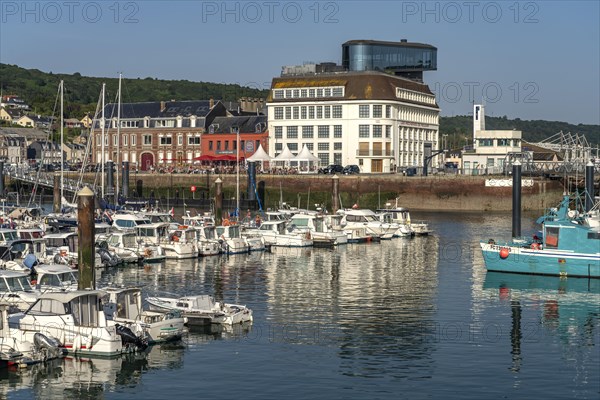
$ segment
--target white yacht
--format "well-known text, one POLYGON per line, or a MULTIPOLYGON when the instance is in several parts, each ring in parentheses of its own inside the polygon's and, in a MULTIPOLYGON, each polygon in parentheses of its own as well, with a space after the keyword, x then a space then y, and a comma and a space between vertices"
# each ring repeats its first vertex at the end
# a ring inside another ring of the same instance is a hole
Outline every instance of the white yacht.
POLYGON ((30 274, 26 272, 7 270, 0 269, 0 301, 20 310, 25 310, 34 303, 41 293, 32 287, 30 280, 30 274))
POLYGON ((292 228, 286 229, 287 221, 266 221, 262 223, 257 231, 262 235, 267 245, 283 247, 308 247, 313 246, 314 243, 310 231, 298 232, 299 231, 294 232, 292 228))
POLYGON ((32 285, 42 293, 53 291, 61 292, 62 291, 70 291, 77 290, 78 288, 79 271, 63 264, 43 264, 35 267, 35 271, 34 280, 32 280, 32 285))
POLYGON ((198 251, 194 243, 179 241, 179 236, 175 240, 176 235, 171 235, 169 231, 170 223, 150 223, 136 226, 136 233, 138 238, 145 244, 149 244, 161 246, 167 259, 177 259, 196 258, 198 255, 198 251))
POLYGON ((381 239, 391 239, 398 228, 387 223, 381 222, 372 210, 364 209, 353 209, 338 210, 338 214, 342 215, 342 220, 341 222, 345 229, 360 227, 364 227, 367 229, 367 233, 372 235, 377 236, 381 239))
POLYGON ((217 236, 222 246, 221 251, 225 254, 249 253, 249 246, 247 242, 241 237, 239 225, 227 225, 225 226, 216 226, 216 232, 217 236))
POLYGON ((309 231, 313 239, 314 245, 317 246, 323 243, 330 243, 335 246, 348 243, 348 238, 346 234, 340 230, 331 229, 325 222, 323 215, 315 214, 294 214, 290 220, 290 226, 293 226, 293 231, 298 231, 302 232, 309 231))
POLYGON ((9 315, 9 326, 20 330, 26 340, 32 341, 37 333, 56 338, 69 354, 92 356, 113 356, 128 352, 144 349, 146 345, 141 338, 135 335, 131 330, 112 321, 107 320, 100 300, 104 293, 96 290, 75 291, 43 293, 25 312, 9 315))
POLYGON ((103 303, 104 311, 108 319, 127 327, 137 336, 143 337, 149 344, 177 340, 182 337, 184 325, 184 318, 177 313, 169 313, 144 310, 142 304, 142 300, 141 289, 136 287, 108 287, 100 289, 106 294, 103 298, 103 303))
POLYGON ((156 297, 148 297, 146 300, 153 308, 165 311, 180 311, 188 320, 188 325, 202 325, 207 322, 215 324, 223 324, 230 325, 248 322, 253 320, 252 310, 244 305, 231 304, 215 301, 213 297, 209 295, 197 295, 178 298, 156 297))

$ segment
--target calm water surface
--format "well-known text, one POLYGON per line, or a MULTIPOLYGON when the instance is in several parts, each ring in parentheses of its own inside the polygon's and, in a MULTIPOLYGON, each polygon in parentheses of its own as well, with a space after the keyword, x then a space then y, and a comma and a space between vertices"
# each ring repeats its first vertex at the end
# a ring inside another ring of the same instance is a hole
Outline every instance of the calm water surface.
MULTIPOLYGON (((549 399, 584 398, 597 399, 600 395, 600 281, 592 281, 486 273, 478 246, 479 239, 509 237, 511 215, 457 214, 420 214, 431 223, 436 235, 364 245, 350 245, 336 250, 318 249, 276 249, 272 252, 230 257, 219 257, 101 271, 100 282, 144 285, 144 293, 179 294, 209 293, 228 301, 246 304, 254 310, 254 324, 226 330, 216 328, 189 332, 180 343, 152 347, 148 354, 132 355, 112 360, 61 360, 19 371, 4 371, 0 381, 0 397, 15 399, 69 399, 266 398, 381 399, 400 398, 540 398, 549 399)), ((524 234, 535 231, 529 215, 523 221, 524 234)))

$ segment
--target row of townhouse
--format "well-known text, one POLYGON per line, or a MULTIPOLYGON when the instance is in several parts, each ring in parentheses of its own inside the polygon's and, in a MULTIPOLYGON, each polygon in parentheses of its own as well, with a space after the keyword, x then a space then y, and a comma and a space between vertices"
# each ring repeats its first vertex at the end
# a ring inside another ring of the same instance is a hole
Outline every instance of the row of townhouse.
POLYGON ((83 162, 86 157, 86 145, 81 143, 75 143, 71 142, 62 144, 47 140, 48 133, 37 129, 15 128, 0 128, 0 161, 12 165, 18 165, 34 163, 41 163, 45 164, 65 162, 78 163, 83 162))

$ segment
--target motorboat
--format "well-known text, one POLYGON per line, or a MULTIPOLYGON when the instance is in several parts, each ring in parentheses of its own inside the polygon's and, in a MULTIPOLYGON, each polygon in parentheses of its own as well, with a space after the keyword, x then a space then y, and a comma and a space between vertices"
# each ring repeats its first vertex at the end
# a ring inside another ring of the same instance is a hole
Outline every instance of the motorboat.
POLYGON ((532 239, 513 238, 512 242, 499 242, 492 238, 480 242, 485 265, 488 271, 507 272, 572 277, 600 278, 600 227, 591 227, 569 210, 570 197, 565 195, 558 208, 551 210, 537 220, 542 226, 542 231, 532 239))
POLYGON ((79 271, 63 264, 42 264, 35 267, 35 273, 32 277, 32 285, 41 292, 43 293, 51 291, 59 291, 57 292, 78 290, 79 271))
POLYGON ((218 239, 221 243, 221 252, 225 254, 230 254, 249 253, 249 246, 246 240, 241 237, 240 230, 240 225, 235 224, 230 226, 226 221, 227 225, 216 226, 216 234, 218 239))
POLYGON ((0 369, 15 365, 24 366, 34 364, 62 357, 66 354, 59 341, 55 338, 47 336, 41 333, 37 333, 33 335, 33 340, 31 340, 19 329, 9 327, 8 319, 9 305, 0 303, 0 369))
POLYGON ((166 311, 180 311, 187 320, 188 325, 203 325, 208 323, 229 325, 252 321, 253 319, 252 310, 244 305, 232 304, 216 301, 209 295, 196 295, 177 298, 159 297, 148 297, 146 300, 154 309, 166 311))
POLYGON ((136 227, 136 234, 143 244, 147 244, 161 246, 167 259, 179 259, 194 258, 198 257, 198 250, 193 242, 180 240, 181 239, 169 231, 170 225, 169 223, 150 223, 148 224, 143 224, 136 227))
POLYGON ((342 215, 342 219, 341 223, 345 230, 358 227, 365 227, 368 234, 372 234, 374 239, 378 238, 382 239, 391 239, 398 227, 385 222, 381 222, 373 210, 353 208, 352 209, 338 210, 338 214, 342 215))
POLYGON ((44 293, 24 312, 9 315, 9 327, 21 330, 24 340, 33 341, 36 333, 41 333, 46 336, 56 338, 64 349, 70 354, 90 356, 113 356, 145 349, 147 345, 142 339, 125 326, 116 323, 106 318, 101 302, 104 292, 93 290, 78 290, 74 291, 44 293))
POLYGON ((137 336, 141 336, 150 344, 181 339, 184 327, 184 319, 179 312, 161 312, 146 310, 143 309, 141 289, 137 287, 106 287, 101 289, 105 294, 102 300, 104 311, 108 320, 112 320, 119 324, 127 327, 137 336))
POLYGON ((340 230, 335 230, 326 224, 325 219, 323 215, 315 214, 302 214, 294 214, 290 220, 290 225, 293 227, 292 231, 303 232, 309 231, 312 237, 314 246, 316 247, 320 245, 330 244, 334 246, 341 245, 348 243, 348 238, 346 234, 340 230))
POLYGON ((26 272, 0 269, 0 302, 6 303, 14 309, 25 310, 35 302, 41 293, 32 287, 30 280, 30 274, 26 272))

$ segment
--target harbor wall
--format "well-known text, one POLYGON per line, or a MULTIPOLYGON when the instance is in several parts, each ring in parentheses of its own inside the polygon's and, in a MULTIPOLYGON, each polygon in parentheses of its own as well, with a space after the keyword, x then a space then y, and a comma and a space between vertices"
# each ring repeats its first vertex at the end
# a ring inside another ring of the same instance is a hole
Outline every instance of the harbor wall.
MULTIPOLYGON (((448 176, 410 177, 393 174, 363 175, 339 176, 339 187, 341 207, 351 207, 354 203, 365 208, 373 208, 384 207, 386 202, 393 202, 398 196, 398 205, 416 210, 443 211, 510 211, 512 206, 512 186, 486 187, 486 179, 493 179, 510 181, 511 177, 471 176, 452 175, 448 176)), ((256 182, 265 182, 265 196, 263 208, 276 207, 281 200, 293 206, 314 209, 315 204, 323 204, 330 210, 333 204, 332 193, 332 175, 257 175, 256 182)), ((174 175, 167 178, 163 175, 149 175, 142 176, 145 192, 153 188, 157 193, 164 193, 166 189, 171 197, 176 190, 179 197, 191 198, 190 186, 197 186, 196 196, 214 196, 214 182, 218 176, 223 182, 224 198, 234 198, 236 191, 236 175, 211 175, 208 180, 211 186, 207 192, 207 177, 203 175, 174 175)), ((533 185, 522 187, 522 210, 541 210, 559 203, 564 190, 560 181, 547 179, 533 178, 533 185)), ((240 197, 245 198, 247 191, 246 184, 248 180, 240 178, 240 197)))

